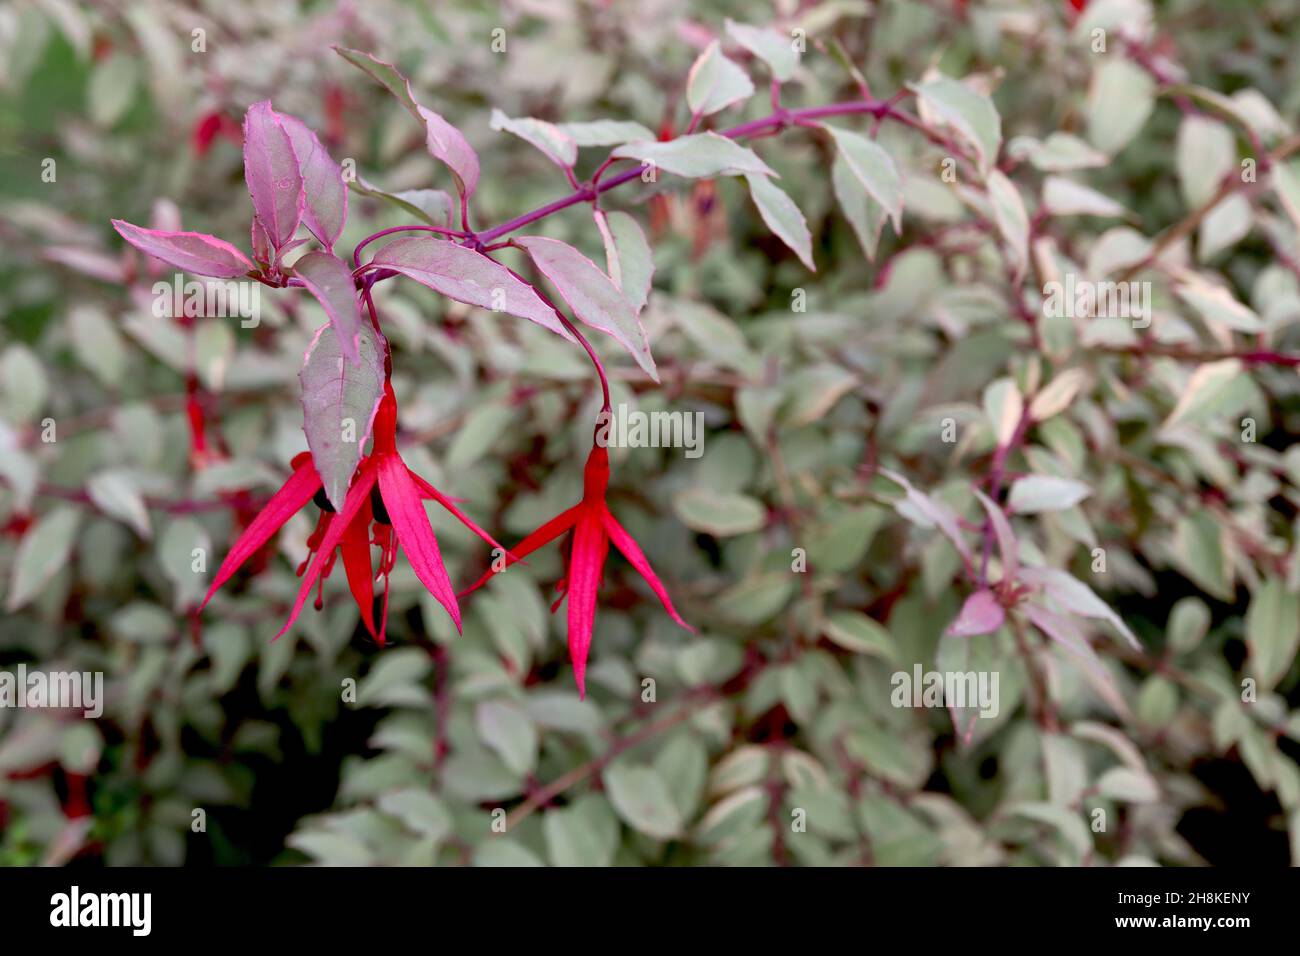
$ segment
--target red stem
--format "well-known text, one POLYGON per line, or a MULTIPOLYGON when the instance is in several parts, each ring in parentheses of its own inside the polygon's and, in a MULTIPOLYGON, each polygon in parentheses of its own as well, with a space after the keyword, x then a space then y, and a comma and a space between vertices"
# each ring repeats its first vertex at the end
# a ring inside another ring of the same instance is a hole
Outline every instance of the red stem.
POLYGON ((1208 362, 1234 358, 1249 364, 1263 364, 1290 367, 1300 367, 1300 355, 1292 355, 1269 349, 1215 351, 1191 349, 1143 342, 1137 345, 1100 347, 1098 351, 1114 354, 1125 354, 1140 357, 1155 356, 1172 358, 1183 361, 1208 362))
MULTIPOLYGON (((588 340, 543 291, 504 264, 498 263, 502 265, 510 274, 533 290, 544 303, 553 310, 561 323, 585 349, 599 377, 603 396, 603 411, 607 412, 611 410, 611 401, 608 380, 602 363, 588 340)), ((491 255, 485 257, 492 259, 491 255)))

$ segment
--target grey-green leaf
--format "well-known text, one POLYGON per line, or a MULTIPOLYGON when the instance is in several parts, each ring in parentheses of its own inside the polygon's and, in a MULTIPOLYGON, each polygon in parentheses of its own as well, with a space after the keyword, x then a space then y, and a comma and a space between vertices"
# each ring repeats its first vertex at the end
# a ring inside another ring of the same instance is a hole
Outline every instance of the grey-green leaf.
POLYGON ((318 330, 308 350, 305 363, 300 373, 305 435, 328 500, 341 512, 349 484, 360 460, 362 447, 369 434, 383 391, 385 343, 368 322, 362 322, 357 331, 358 365, 345 360, 336 335, 326 333, 327 325, 318 330))
POLYGON ((503 701, 491 700, 479 703, 476 712, 476 724, 480 738, 497 754, 511 771, 522 776, 535 770, 539 740, 536 728, 522 708, 503 701))
POLYGON ((791 37, 786 36, 777 30, 769 27, 755 27, 728 19, 725 25, 729 36, 753 55, 764 61, 777 81, 783 83, 792 79, 799 66, 800 56, 791 37))
POLYGON ((857 133, 826 125, 834 140, 840 157, 844 160, 848 170, 868 194, 883 207, 886 214, 893 220, 896 231, 900 228, 903 203, 902 181, 892 158, 886 150, 873 141, 857 133))
POLYGON ((719 41, 715 40, 698 56, 689 73, 687 89, 687 100, 692 113, 702 116, 708 116, 752 95, 754 91, 753 83, 743 69, 722 54, 719 41))
POLYGON ((6 606, 7 611, 13 611, 30 602, 56 572, 68 562, 80 516, 75 508, 64 506, 55 509, 42 517, 25 533, 15 555, 6 606))
POLYGON ((678 137, 666 142, 645 141, 628 143, 615 149, 612 154, 616 158, 638 159, 649 167, 656 167, 670 173, 690 178, 705 178, 722 175, 743 175, 747 173, 775 175, 771 169, 751 150, 715 133, 707 132, 678 137))
POLYGON ((607 271, 610 278, 632 305, 638 316, 648 300, 654 271, 653 252, 637 220, 627 212, 595 210, 593 214, 605 247, 607 271))
POLYGON ((619 816, 636 830, 655 839, 666 840, 679 836, 683 828, 683 820, 666 784, 658 772, 652 768, 619 763, 604 771, 603 780, 610 800, 619 816))
POLYGON ((614 146, 629 142, 654 139, 654 133, 642 124, 629 121, 607 120, 586 121, 556 124, 557 128, 571 138, 578 147, 614 146))
POLYGON ((1001 120, 992 100, 965 83, 945 75, 922 83, 909 85, 921 98, 924 104, 946 123, 954 128, 976 150, 976 157, 981 170, 987 173, 996 159, 1001 142, 1001 120))
POLYGON ((874 261, 879 239, 888 216, 883 206, 873 198, 853 171, 842 154, 837 153, 832 165, 832 187, 841 211, 851 226, 868 260, 874 261))
POLYGON ((1106 57, 1101 59, 1092 79, 1086 108, 1087 134, 1089 141, 1100 150, 1112 155, 1122 149, 1141 129, 1154 108, 1154 82, 1145 70, 1129 59, 1106 57))
POLYGON ((752 198, 768 228, 793 251, 810 271, 817 271, 812 256, 811 236, 804 216, 790 196, 773 183, 769 177, 751 174, 745 177, 752 198))
POLYGON ((720 493, 705 487, 692 487, 679 492, 673 499, 674 507, 680 519, 690 528, 720 537, 732 536, 758 530, 763 527, 766 517, 765 512, 760 502, 746 495, 720 493))
POLYGON ((128 524, 143 538, 150 539, 152 531, 149 516, 138 481, 131 473, 122 469, 105 469, 90 477, 87 483, 87 491, 93 503, 103 512, 128 524))
POLYGON ((358 177, 348 183, 350 188, 359 195, 382 199, 395 205, 399 208, 431 225, 450 228, 454 209, 453 200, 445 191, 434 189, 418 189, 393 192, 386 191, 362 178, 358 177))
POLYGON ((1259 588, 1252 597, 1246 616, 1246 639, 1250 662, 1249 675, 1255 677, 1261 689, 1268 690, 1275 686, 1290 670, 1300 643, 1300 595, 1288 591, 1282 578, 1270 577, 1259 588))
POLYGON ((875 620, 858 611, 836 611, 828 615, 823 625, 823 632, 827 638, 839 646, 852 652, 880 657, 892 661, 897 659, 897 651, 892 638, 886 629, 875 620))
POLYGON ((499 109, 493 109, 491 117, 491 129, 499 131, 504 130, 528 142, 561 167, 572 167, 577 159, 577 144, 570 135, 557 125, 534 118, 511 118, 499 109))

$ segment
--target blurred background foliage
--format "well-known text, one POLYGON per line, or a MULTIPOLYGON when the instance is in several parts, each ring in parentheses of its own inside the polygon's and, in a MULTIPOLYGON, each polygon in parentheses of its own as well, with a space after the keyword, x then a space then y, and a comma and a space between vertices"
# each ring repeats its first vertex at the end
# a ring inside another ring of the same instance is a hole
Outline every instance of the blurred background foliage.
MULTIPOLYGON (((1267 334, 1234 336, 1188 310, 1154 269, 1154 328, 1048 322, 1031 338, 1018 311, 1042 304, 1009 288, 996 238, 971 226, 970 204, 939 176, 944 149, 893 123, 878 132, 906 178, 904 223, 870 262, 835 206, 826 138, 798 129, 753 144, 809 220, 818 272, 813 276, 767 231, 738 183, 675 180, 611 191, 606 205, 631 210, 650 234, 657 270, 645 319, 664 383, 657 388, 611 350, 617 401, 642 410, 702 411, 709 429, 698 461, 670 448, 617 451, 610 505, 639 539, 698 636, 676 630, 625 563, 606 570, 585 701, 577 699, 559 617, 546 611, 561 555, 546 549, 468 600, 462 637, 399 561, 386 649, 375 648, 335 579, 323 609, 271 644, 294 593, 310 521, 295 518, 256 574, 244 574, 195 622, 207 578, 190 570, 195 547, 216 562, 304 445, 296 372, 322 311, 301 293, 263 290, 260 326, 207 318, 186 326, 150 314, 151 267, 114 236, 107 220, 178 222, 249 248, 238 125, 247 104, 268 97, 318 130, 332 155, 384 190, 451 187, 399 105, 328 49, 341 43, 401 64, 426 103, 462 128, 484 161, 473 221, 481 229, 563 195, 569 187, 542 155, 489 125, 490 110, 557 121, 614 118, 680 134, 686 71, 726 18, 806 29, 810 44, 786 105, 814 105, 857 95, 832 43, 886 96, 935 67, 989 90, 1002 118, 1003 162, 1062 259, 1095 265, 1102 238, 1121 226, 1150 237, 1184 217, 1200 153, 1178 142, 1194 106, 1165 95, 1111 160, 1073 175, 1123 212, 1056 216, 1037 201, 1044 170, 1015 160, 1009 143, 1098 123, 1094 74, 1114 59, 1237 99, 1264 145, 1282 141, 1300 107, 1300 23, 1293 0, 1096 3, 1113 43, 1095 54, 1070 2, 733 2, 526 0, 520 2, 17 0, 0 7, 0 571, 0 665, 104 671, 109 695, 102 720, 0 709, 0 862, 515 864, 1050 864, 1287 862, 1300 857, 1300 681, 1296 653, 1300 391, 1295 368, 1256 364, 1226 369, 1173 442, 1160 432, 1201 363, 1134 352, 1139 338, 1212 352, 1247 341, 1300 352, 1296 226, 1267 191, 1253 194, 1241 221, 1198 239, 1201 258, 1175 247, 1175 266, 1211 273, 1269 324, 1267 334), (1093 491, 1081 505, 1013 520, 1023 554, 1084 578, 1139 636, 1141 653, 1089 621, 1114 696, 1099 693, 1073 659, 1017 623, 976 639, 942 637, 970 590, 953 547, 875 469, 895 470, 978 529, 983 516, 970 488, 988 473, 1006 388, 1028 396, 1068 368, 1087 382, 1064 412, 1034 428, 1008 469, 1078 479, 1093 491), (891 707, 891 673, 923 668, 999 670, 1002 710, 962 743, 946 711, 891 707), (204 423, 204 447, 191 438, 190 394, 204 423), (1258 421, 1257 443, 1241 442, 1241 417, 1258 421), (959 442, 942 441, 943 419, 960 424, 959 442)), ((392 344, 405 458, 505 542, 576 501, 597 403, 583 354, 525 323, 451 303, 410 282, 385 282, 376 294, 392 344)), ((468 582, 488 559, 477 539, 433 513, 453 579, 468 582)), ((356 193, 341 248, 410 216, 356 193)), ((536 227, 601 259, 589 211, 580 205, 536 227)), ((763 91, 719 125, 768 113, 763 91)), ((1229 125, 1231 149, 1250 156, 1250 135, 1229 125)), ((604 154, 584 151, 584 177, 604 154)))

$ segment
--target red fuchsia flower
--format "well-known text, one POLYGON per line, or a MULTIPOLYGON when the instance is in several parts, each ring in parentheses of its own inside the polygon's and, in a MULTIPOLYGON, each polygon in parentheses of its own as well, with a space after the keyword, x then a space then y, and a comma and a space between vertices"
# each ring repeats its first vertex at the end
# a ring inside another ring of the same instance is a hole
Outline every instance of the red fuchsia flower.
POLYGON ((585 671, 594 624, 597 592, 611 541, 647 582, 673 620, 688 631, 695 632, 677 613, 666 590, 636 542, 611 514, 605 500, 610 473, 607 449, 596 444, 585 465, 583 498, 578 504, 542 525, 527 536, 509 553, 500 569, 494 566, 470 587, 461 592, 462 597, 483 585, 493 574, 516 562, 567 531, 573 531, 567 574, 555 587, 561 593, 551 607, 553 613, 568 595, 568 645, 580 696, 585 698, 585 671))
POLYGON ((318 524, 308 540, 309 554, 297 570, 303 580, 294 605, 277 638, 290 628, 302 610, 314 584, 317 588, 316 609, 322 607, 321 587, 341 554, 349 586, 368 631, 383 645, 385 639, 390 575, 400 543, 419 580, 449 613, 459 632, 461 625, 459 608, 422 500, 433 499, 495 549, 505 550, 461 511, 452 500, 407 467, 396 450, 396 401, 391 385, 387 384, 374 420, 372 453, 361 460, 347 493, 342 511, 336 514, 323 493, 322 483, 308 452, 293 458, 293 473, 249 525, 227 555, 199 609, 205 607, 212 595, 296 513, 312 501, 321 509, 318 524), (384 578, 383 606, 377 634, 374 619, 374 577, 384 578), (374 569, 370 548, 373 543, 381 549, 378 572, 374 569))

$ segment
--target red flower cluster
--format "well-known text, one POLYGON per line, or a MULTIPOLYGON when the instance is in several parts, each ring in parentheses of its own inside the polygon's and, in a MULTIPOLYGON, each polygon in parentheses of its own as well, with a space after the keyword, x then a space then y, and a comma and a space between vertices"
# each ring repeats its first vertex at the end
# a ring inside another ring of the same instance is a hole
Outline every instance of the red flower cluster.
MULTIPOLYGON (((580 695, 585 697, 585 670, 594 625, 596 596, 611 541, 647 582, 673 620, 688 631, 694 631, 677 613, 666 590, 636 542, 611 514, 605 500, 610 473, 607 449, 596 444, 592 449, 584 470, 584 492, 581 502, 544 524, 523 539, 507 557, 502 570, 568 531, 573 531, 567 575, 556 584, 560 595, 552 605, 552 613, 568 597, 568 644, 580 695)), ((495 568, 485 573, 475 584, 461 593, 466 594, 478 588, 497 572, 495 568)))
POLYGON ((322 607, 321 587, 341 554, 349 587, 367 629, 382 645, 385 639, 389 580, 399 543, 420 581, 442 605, 460 631, 461 619, 457 598, 476 590, 494 574, 570 530, 574 532, 566 575, 557 585, 559 594, 552 611, 568 596, 568 643, 580 695, 585 696, 585 669, 594 625, 596 597, 611 542, 642 575, 674 621, 686 629, 693 630, 676 612, 667 592, 634 539, 611 514, 605 500, 610 474, 607 449, 595 445, 585 466, 583 500, 526 536, 513 551, 506 551, 446 496, 406 466, 396 449, 396 399, 388 384, 374 421, 372 452, 362 459, 347 494, 342 512, 333 512, 308 452, 293 458, 293 473, 244 531, 226 557, 199 609, 204 608, 217 590, 297 512, 312 501, 321 509, 317 526, 308 540, 309 554, 297 571, 303 579, 294 605, 277 638, 290 628, 301 612, 314 585, 317 589, 316 608, 322 607), (488 572, 458 596, 453 590, 423 504, 424 499, 435 500, 492 547, 505 555, 505 564, 488 572), (377 628, 374 618, 374 578, 384 578, 383 606, 377 628), (378 570, 372 562, 371 545, 381 548, 378 570))
POLYGON ((337 552, 342 555, 349 586, 368 631, 383 645, 385 639, 390 573, 396 561, 396 547, 400 544, 420 581, 442 605, 460 631, 460 610, 422 501, 434 499, 493 548, 501 546, 470 519, 450 499, 406 466, 396 449, 396 399, 388 383, 374 420, 372 453, 360 461, 341 512, 336 514, 323 494, 322 483, 307 452, 293 458, 293 474, 244 531, 223 562, 199 610, 206 605, 216 591, 297 512, 313 500, 321 509, 317 527, 308 540, 309 554, 297 571, 304 578, 294 605, 277 638, 290 628, 300 613, 314 585, 318 585, 317 608, 323 604, 319 589, 333 568, 337 552), (384 578, 384 596, 378 631, 373 617, 374 577, 384 578), (370 545, 381 548, 378 571, 373 566, 370 545))

